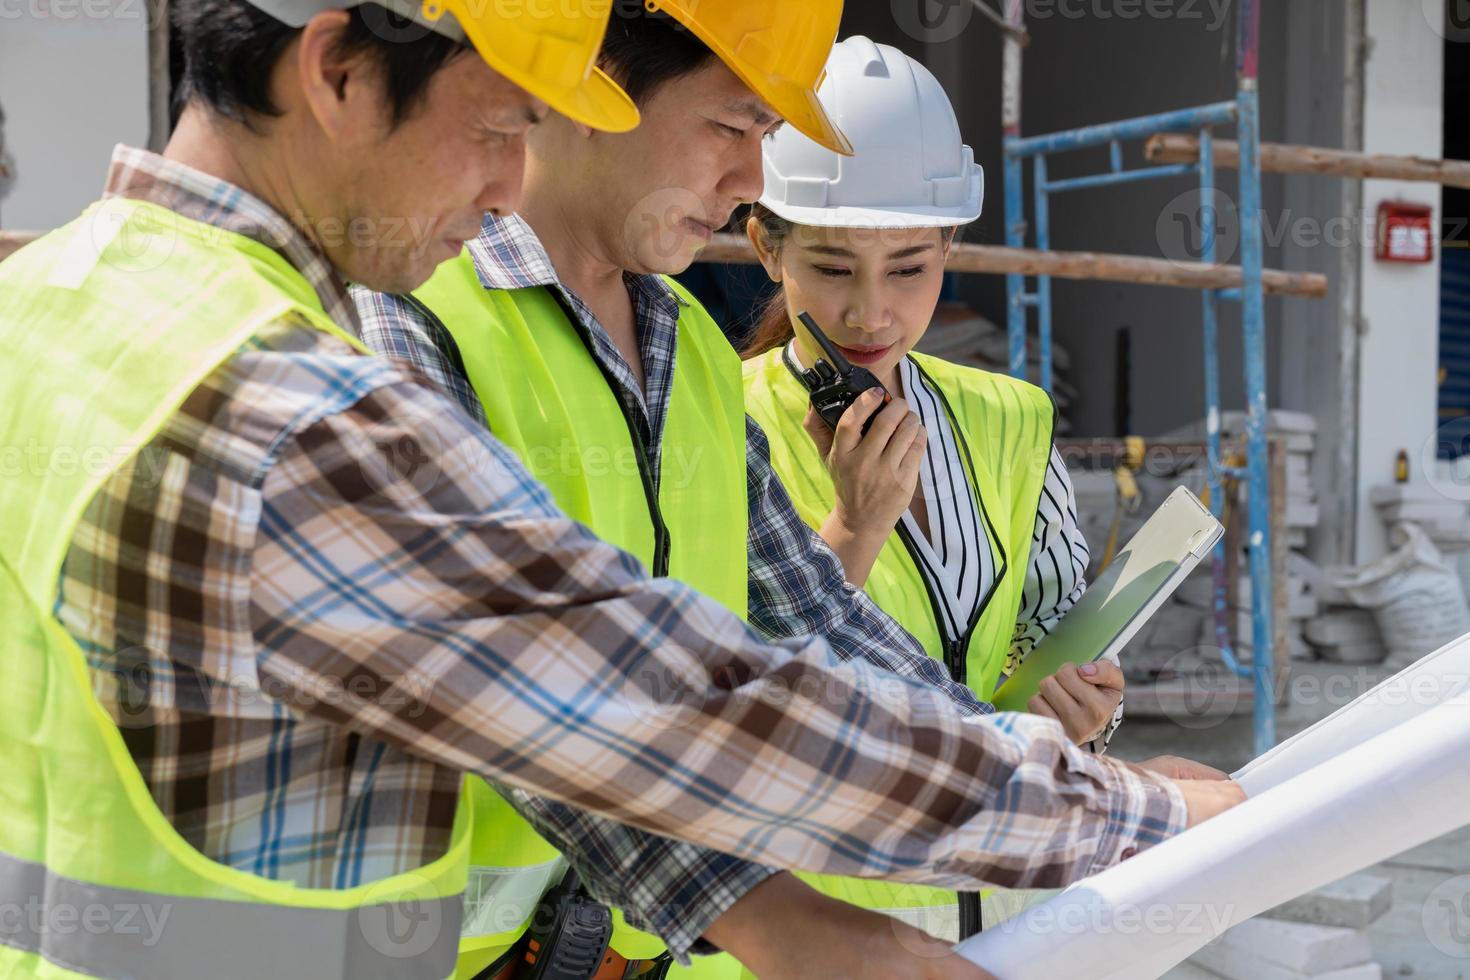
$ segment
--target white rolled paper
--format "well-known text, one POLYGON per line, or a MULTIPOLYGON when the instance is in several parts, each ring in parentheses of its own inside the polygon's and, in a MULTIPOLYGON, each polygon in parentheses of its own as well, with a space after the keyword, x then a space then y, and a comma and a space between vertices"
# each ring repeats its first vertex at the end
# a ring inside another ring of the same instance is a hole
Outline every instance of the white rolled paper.
MULTIPOLYGON (((1242 781, 1256 783, 1256 795, 1238 807, 1121 864, 1075 884, 1048 901, 961 944, 957 951, 1003 980, 1153 980, 1230 927, 1285 901, 1470 823, 1470 695, 1460 695, 1432 706, 1382 714, 1363 698, 1342 710, 1358 720, 1348 726, 1324 724, 1316 735, 1263 757, 1254 775, 1242 769, 1242 781), (1357 739, 1359 723, 1376 732, 1357 739)), ((1455 666, 1453 655, 1420 673, 1423 677, 1455 666)))
POLYGON ((1399 725, 1425 711, 1470 690, 1470 637, 1462 637, 1405 669, 1316 724, 1252 761, 1232 776, 1252 797, 1399 725))

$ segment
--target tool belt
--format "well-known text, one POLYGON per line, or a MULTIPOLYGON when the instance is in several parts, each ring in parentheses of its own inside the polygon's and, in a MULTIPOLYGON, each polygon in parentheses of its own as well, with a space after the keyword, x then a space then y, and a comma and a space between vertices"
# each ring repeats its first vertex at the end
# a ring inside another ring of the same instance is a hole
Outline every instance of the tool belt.
POLYGON ((561 882, 544 896, 529 930, 506 955, 476 976, 475 980, 641 980, 663 980, 674 961, 668 952, 652 960, 628 960, 609 947, 613 929, 611 910, 591 897, 582 886, 574 870, 568 869, 561 882))

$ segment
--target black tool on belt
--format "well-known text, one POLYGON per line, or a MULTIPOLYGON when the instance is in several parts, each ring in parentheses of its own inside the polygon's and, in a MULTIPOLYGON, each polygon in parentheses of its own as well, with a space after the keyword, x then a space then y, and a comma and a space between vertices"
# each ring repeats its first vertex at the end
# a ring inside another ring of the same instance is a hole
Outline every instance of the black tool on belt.
MULTIPOLYGON (((891 395, 867 368, 852 365, 824 334, 809 313, 802 312, 798 318, 822 350, 823 356, 818 358, 811 369, 803 369, 790 355, 789 347, 784 355, 786 363, 809 393, 811 404, 829 428, 835 429, 839 420, 848 407, 865 391, 876 388, 884 393, 884 406, 892 401, 891 395)), ((862 428, 865 434, 872 421, 871 416, 862 428)))
POLYGON ((568 869, 561 882, 546 894, 526 936, 523 959, 515 975, 516 980, 586 980, 596 975, 606 954, 613 931, 611 910, 588 895, 574 870, 568 869))

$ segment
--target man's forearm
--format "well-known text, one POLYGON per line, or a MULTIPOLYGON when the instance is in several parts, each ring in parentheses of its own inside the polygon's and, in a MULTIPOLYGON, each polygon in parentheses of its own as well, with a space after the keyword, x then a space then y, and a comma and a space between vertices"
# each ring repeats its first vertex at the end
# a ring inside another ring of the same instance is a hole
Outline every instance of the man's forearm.
MULTIPOLYGON (((835 664, 819 640, 784 661, 752 640, 731 616, 729 647, 697 658, 685 644, 701 642, 685 628, 729 615, 701 599, 692 608, 676 595, 627 597, 627 616, 668 626, 672 635, 615 676, 610 698, 588 700, 584 683, 568 684, 544 652, 513 662, 519 690, 486 690, 465 702, 466 678, 416 679, 413 688, 429 692, 424 715, 437 720, 432 730, 366 703, 347 723, 426 756, 651 831, 776 866, 976 888, 988 883, 1014 887, 1058 885, 1115 862, 1125 848, 1147 847, 1183 827, 1183 806, 1162 782, 1077 751, 1055 723, 1013 714, 965 719, 942 695, 859 664, 835 664)), ((522 623, 525 637, 596 635, 582 616, 535 616, 522 623)))
POLYGON ((818 892, 789 873, 775 874, 750 892, 709 928, 707 938, 738 959, 749 972, 766 980, 807 980, 812 976, 839 977, 848 980, 993 980, 989 974, 955 954, 950 945, 881 912, 856 907, 818 892))
POLYGON ((513 455, 417 385, 381 388, 361 413, 323 420, 286 448, 263 488, 262 534, 256 544, 251 600, 261 680, 282 685, 304 711, 453 769, 468 771, 631 825, 771 866, 959 886, 1057 884, 1111 863, 1128 847, 1147 847, 1184 826, 1183 803, 1167 782, 1079 752, 1054 722, 1017 715, 967 716, 944 694, 865 664, 840 661, 821 639, 768 644, 722 606, 669 579, 648 579, 638 563, 558 513, 513 455), (359 485, 336 477, 377 463, 356 457, 400 436, 432 451, 432 483, 395 485, 393 495, 361 496, 359 485), (318 560, 323 546, 371 540, 373 548, 335 547, 331 563, 318 560), (383 576, 391 546, 393 576, 383 576))

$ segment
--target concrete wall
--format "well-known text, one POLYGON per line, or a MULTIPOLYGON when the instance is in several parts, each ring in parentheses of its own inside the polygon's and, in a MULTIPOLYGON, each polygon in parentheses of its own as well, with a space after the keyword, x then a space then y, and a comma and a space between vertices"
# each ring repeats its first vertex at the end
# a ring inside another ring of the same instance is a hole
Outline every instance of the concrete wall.
POLYGON ((70 219, 101 192, 112 147, 119 142, 146 146, 149 136, 149 102, 147 0, 0 0, 0 95, 7 117, 5 140, 18 174, 13 189, 0 207, 0 227, 45 231, 70 219))
MULTIPOLYGON (((1386 546, 1385 530, 1366 500, 1368 487, 1392 481, 1396 454, 1407 449, 1416 482, 1424 479, 1419 460, 1419 448, 1432 437, 1437 423, 1437 394, 1439 263, 1409 266, 1377 262, 1370 247, 1361 256, 1361 351, 1359 381, 1359 407, 1357 556, 1360 561, 1375 558, 1386 546)), ((1443 0, 1367 0, 1363 138, 1365 151, 1438 157, 1442 155, 1443 0)), ((1436 185, 1372 180, 1364 182, 1362 206, 1370 226, 1380 201, 1401 199, 1435 206, 1434 228, 1439 228, 1440 188, 1436 185)))

